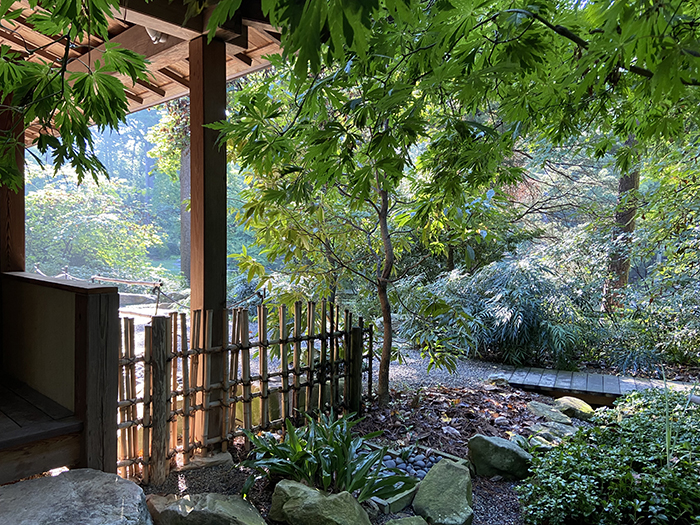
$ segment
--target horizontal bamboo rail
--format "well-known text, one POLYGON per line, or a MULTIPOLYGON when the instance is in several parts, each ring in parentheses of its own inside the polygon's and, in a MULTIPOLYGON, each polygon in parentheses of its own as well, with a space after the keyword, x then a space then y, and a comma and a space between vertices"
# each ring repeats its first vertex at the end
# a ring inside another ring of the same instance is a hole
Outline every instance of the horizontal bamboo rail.
POLYGON ((168 317, 152 317, 151 326, 146 326, 143 355, 137 351, 133 319, 123 319, 122 326, 118 412, 118 473, 124 477, 139 477, 145 482, 162 483, 175 456, 184 464, 188 464, 194 453, 218 445, 224 450, 232 440, 240 437, 248 448, 246 433, 283 429, 287 418, 300 425, 305 421, 301 414, 356 412, 361 410, 362 376, 368 374, 367 395, 372 395, 373 326, 364 329, 361 317, 356 328, 352 326, 352 315, 346 311, 343 315, 337 306, 323 301, 320 305, 296 303, 290 315, 285 305, 268 311, 267 306, 259 306, 255 318, 257 329, 252 331, 248 309, 241 308, 223 312, 223 337, 213 338, 214 312, 193 311, 188 338, 186 314, 172 314, 168 317), (222 357, 223 371, 221 377, 211 377, 213 356, 222 357), (211 345, 212 340, 224 341, 222 345, 211 345))

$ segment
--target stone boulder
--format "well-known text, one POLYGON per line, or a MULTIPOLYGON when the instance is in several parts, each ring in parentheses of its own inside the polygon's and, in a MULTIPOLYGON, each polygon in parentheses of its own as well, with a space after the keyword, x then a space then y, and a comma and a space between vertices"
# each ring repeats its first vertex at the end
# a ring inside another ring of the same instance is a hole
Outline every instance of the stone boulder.
POLYGON ((78 469, 64 472, 57 476, 38 478, 0 487, 0 523, 10 525, 53 525, 57 524, 94 525, 152 525, 152 520, 146 505, 145 495, 139 486, 116 475, 90 469, 78 469))
POLYGON ((203 493, 180 497, 173 495, 164 496, 148 495, 147 500, 148 508, 151 513, 155 525, 265 525, 265 521, 255 507, 238 495, 226 495, 211 493, 203 493))
POLYGON ((565 396, 555 400, 555 408, 567 416, 583 420, 589 420, 594 415, 595 411, 589 404, 582 400, 571 396, 565 396))
POLYGON ((472 482, 468 467, 446 459, 433 466, 421 482, 413 502, 414 511, 432 525, 470 525, 473 519, 472 500, 472 482))
MULTIPOLYGON (((543 433, 550 434, 553 438, 562 439, 576 433, 576 428, 572 426, 553 422, 545 422, 541 424, 537 423, 531 426, 530 429, 533 433, 543 433)), ((545 435, 545 439, 548 439, 545 435)))
POLYGON ((527 406, 528 410, 535 415, 544 418, 548 421, 569 425, 572 423, 570 418, 553 406, 535 401, 531 401, 527 406))
POLYGON ((401 518, 397 519, 393 519, 386 522, 386 525, 429 525, 422 517, 418 516, 412 516, 410 517, 401 518))
POLYGON ((532 455, 513 442, 499 437, 490 437, 478 434, 469 439, 469 454, 477 475, 487 477, 500 476, 505 479, 515 480, 524 479, 529 475, 528 471, 532 460, 532 455))
POLYGON ((285 522, 291 525, 371 525, 367 513, 352 495, 347 492, 329 495, 297 482, 289 480, 282 480, 276 486, 273 494, 269 518, 276 521, 285 522))

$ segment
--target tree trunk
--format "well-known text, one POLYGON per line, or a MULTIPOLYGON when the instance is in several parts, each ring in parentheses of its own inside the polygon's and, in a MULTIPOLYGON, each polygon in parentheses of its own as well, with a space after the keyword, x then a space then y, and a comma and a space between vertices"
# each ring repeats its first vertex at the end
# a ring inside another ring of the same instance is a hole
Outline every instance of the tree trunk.
POLYGON ((378 270, 377 288, 383 320, 383 344, 378 376, 378 397, 380 406, 389 403, 389 371, 393 338, 391 307, 388 296, 388 284, 394 264, 394 253, 388 226, 388 191, 380 189, 379 225, 384 251, 384 263, 378 270))
POLYGON ((454 256, 454 247, 452 246, 448 246, 447 255, 447 271, 452 271, 455 269, 454 256))
POLYGON ((610 257, 609 266, 609 278, 606 284, 605 297, 605 311, 611 311, 621 306, 620 301, 620 294, 616 291, 626 287, 628 283, 630 267, 630 245, 632 234, 635 229, 635 218, 637 210, 637 200, 635 194, 639 187, 640 172, 637 167, 634 170, 621 176, 619 180, 618 205, 615 215, 614 237, 617 242, 610 257))
POLYGON ((180 237, 181 273, 185 278, 188 284, 190 280, 190 234, 191 230, 190 213, 187 209, 187 204, 190 198, 190 180, 190 149, 188 144, 181 150, 180 185, 180 230, 181 228, 180 237))

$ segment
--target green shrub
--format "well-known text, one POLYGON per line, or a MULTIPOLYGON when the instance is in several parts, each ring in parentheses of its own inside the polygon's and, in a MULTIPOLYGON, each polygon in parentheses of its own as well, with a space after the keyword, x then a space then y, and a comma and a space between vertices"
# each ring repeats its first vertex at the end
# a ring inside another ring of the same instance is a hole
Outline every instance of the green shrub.
POLYGON ((589 322, 580 306, 570 297, 556 272, 537 257, 508 255, 501 260, 487 265, 472 275, 457 270, 442 274, 427 284, 412 283, 404 301, 419 311, 420 315, 399 308, 399 335, 416 343, 429 353, 442 349, 456 353, 460 348, 464 354, 469 353, 515 365, 553 363, 558 369, 575 369, 577 351, 583 343, 582 326, 589 322))
POLYGON ((541 525, 577 524, 605 525, 630 524, 700 524, 700 406, 688 402, 688 396, 680 393, 651 389, 642 392, 635 392, 619 400, 614 409, 599 412, 595 421, 599 426, 581 431, 551 451, 535 456, 529 480, 519 488, 525 523, 541 525))
POLYGON ((332 421, 332 417, 321 415, 318 422, 307 415, 308 426, 295 429, 289 420, 286 421, 287 429, 284 440, 280 442, 271 434, 255 435, 247 433, 255 448, 252 458, 242 462, 243 466, 249 467, 270 478, 283 478, 295 480, 326 491, 336 492, 345 491, 356 493, 358 501, 362 502, 373 496, 387 498, 416 484, 416 479, 385 468, 381 462, 387 448, 370 451, 364 441, 380 434, 375 432, 362 437, 353 435, 351 430, 360 420, 352 420, 352 415, 332 421))

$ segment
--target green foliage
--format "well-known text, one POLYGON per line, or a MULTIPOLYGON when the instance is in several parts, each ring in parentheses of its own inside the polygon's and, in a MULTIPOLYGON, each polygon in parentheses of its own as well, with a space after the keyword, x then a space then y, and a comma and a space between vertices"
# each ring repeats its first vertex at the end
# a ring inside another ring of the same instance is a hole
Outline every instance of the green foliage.
POLYGON ((334 421, 332 417, 321 414, 318 421, 307 415, 307 426, 295 429, 290 420, 286 421, 286 435, 281 443, 271 434, 255 435, 247 433, 254 445, 253 458, 243 461, 242 465, 252 468, 271 478, 286 478, 301 482, 325 491, 335 492, 346 491, 357 494, 357 499, 361 502, 373 496, 385 498, 414 486, 418 480, 383 468, 382 459, 387 449, 369 450, 364 441, 379 434, 372 434, 361 437, 352 435, 352 428, 360 421, 352 419, 353 415, 341 417, 334 421))
POLYGON ((583 343, 581 327, 586 323, 584 310, 563 292, 560 280, 553 270, 536 257, 506 255, 502 260, 491 263, 471 275, 456 270, 442 275, 431 282, 413 286, 410 303, 420 305, 421 316, 413 316, 408 311, 401 332, 425 348, 435 345, 442 345, 454 355, 471 353, 484 357, 488 356, 517 365, 533 363, 552 362, 559 368, 570 369, 575 366, 575 358, 583 343))
MULTIPOLYGON (((143 57, 108 41, 108 26, 114 9, 118 9, 119 3, 115 0, 92 0, 88 2, 77 2, 73 0, 55 0, 45 1, 31 0, 28 5, 37 12, 27 16, 26 21, 31 27, 65 49, 61 57, 52 62, 45 59, 30 60, 44 48, 23 50, 30 56, 26 57, 4 45, 0 48, 0 100, 9 105, 3 109, 3 113, 11 113, 17 128, 36 123, 42 130, 32 143, 42 155, 49 154, 56 174, 65 166, 71 166, 79 183, 88 175, 97 181, 100 176, 108 176, 107 170, 95 153, 93 139, 89 126, 96 125, 99 130, 114 129, 124 120, 128 107, 124 85, 114 74, 121 75, 133 84, 138 80, 147 80, 147 71, 143 57), (87 41, 89 32, 107 41, 99 58, 85 66, 86 71, 68 71, 72 47, 87 41)), ((19 172, 15 163, 15 149, 18 144, 16 129, 0 131, 0 183, 17 190, 20 186, 19 172)), ((14 19, 23 13, 23 9, 9 11, 11 3, 3 2, 0 6, 0 17, 4 26, 14 30, 14 19)))
POLYGON ((638 524, 700 524, 700 406, 689 402, 687 394, 654 389, 635 392, 617 401, 614 409, 598 413, 596 423, 601 426, 583 430, 550 451, 536 456, 531 469, 532 477, 518 489, 526 523, 555 525, 572 523, 597 525, 638 524))
POLYGON ((152 278, 153 269, 148 260, 148 249, 161 243, 157 230, 153 225, 143 224, 141 220, 143 209, 139 207, 136 192, 122 180, 115 179, 100 186, 89 184, 76 187, 74 183, 57 181, 42 184, 42 188, 26 193, 27 263, 28 268, 38 267, 45 274, 54 275, 60 273, 64 267, 69 267, 69 272, 79 277, 88 278, 95 274, 104 272, 111 276, 138 278, 152 278))

